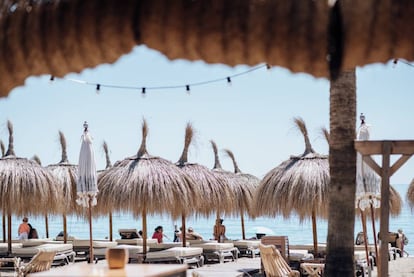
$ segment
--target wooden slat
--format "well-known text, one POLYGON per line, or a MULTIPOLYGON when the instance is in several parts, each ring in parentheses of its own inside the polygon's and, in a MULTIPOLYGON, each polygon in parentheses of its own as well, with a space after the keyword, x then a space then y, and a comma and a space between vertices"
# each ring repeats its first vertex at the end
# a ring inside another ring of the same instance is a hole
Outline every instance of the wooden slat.
POLYGON ((392 166, 390 172, 390 176, 392 176, 405 162, 409 160, 412 155, 410 155, 404 154, 406 155, 402 155, 392 166))
POLYGON ((363 156, 363 161, 369 166, 380 176, 382 175, 382 170, 381 168, 371 156, 363 156))
POLYGON ((355 149, 363 155, 377 155, 382 154, 382 147, 383 143, 387 142, 391 143, 391 150, 390 154, 403 154, 410 155, 414 154, 414 140, 386 140, 382 141, 354 141, 355 149))

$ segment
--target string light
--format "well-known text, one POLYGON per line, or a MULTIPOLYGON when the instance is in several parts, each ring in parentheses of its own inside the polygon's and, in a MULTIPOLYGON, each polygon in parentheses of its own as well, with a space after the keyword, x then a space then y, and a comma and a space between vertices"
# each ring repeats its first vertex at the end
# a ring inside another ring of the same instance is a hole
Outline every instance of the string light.
POLYGON ((394 59, 393 62, 394 65, 392 66, 394 67, 396 66, 398 62, 400 62, 409 66, 414 67, 414 64, 408 62, 404 60, 398 59, 394 59))
POLYGON ((49 81, 49 83, 53 83, 53 82, 55 79, 56 78, 52 75, 51 74, 49 81))
MULTIPOLYGON (((188 83, 184 85, 157 86, 149 87, 142 87, 124 86, 107 84, 97 83, 90 82, 76 79, 68 78, 61 78, 61 79, 81 84, 95 86, 96 88, 96 93, 99 94, 102 87, 108 88, 123 89, 136 90, 140 90, 143 97, 148 90, 162 90, 171 89, 184 88, 187 93, 190 94, 190 87, 199 86, 205 85, 213 83, 226 81, 230 86, 232 82, 232 79, 266 67, 268 70, 272 68, 268 63, 263 64, 250 68, 249 70, 225 77, 226 78, 221 78, 210 80, 192 83, 188 83)), ((55 76, 51 76, 51 80, 55 80, 55 76)))

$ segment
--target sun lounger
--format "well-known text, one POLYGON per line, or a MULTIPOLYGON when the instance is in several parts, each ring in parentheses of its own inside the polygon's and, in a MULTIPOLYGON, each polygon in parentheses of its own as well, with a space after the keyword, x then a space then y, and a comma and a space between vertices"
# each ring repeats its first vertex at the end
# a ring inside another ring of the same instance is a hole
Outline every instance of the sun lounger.
POLYGON ((45 271, 50 269, 53 263, 54 259, 56 255, 56 251, 47 251, 43 249, 44 250, 39 250, 31 259, 27 264, 22 263, 20 264, 18 270, 18 275, 19 277, 23 277, 30 273, 45 271))
POLYGON ((205 243, 198 244, 194 247, 201 247, 203 250, 203 254, 205 258, 206 261, 217 260, 222 264, 225 260, 229 260, 233 261, 237 259, 238 257, 238 250, 234 245, 233 243, 225 243, 211 242, 207 242, 205 243))
POLYGON ((160 262, 165 263, 167 262, 184 264, 182 263, 190 264, 194 264, 198 267, 202 266, 204 262, 203 251, 202 247, 173 247, 168 249, 152 252, 147 253, 145 260, 145 262, 150 263, 158 263, 160 262))
MULTIPOLYGON (((112 248, 123 248, 127 250, 129 255, 129 262, 135 261, 139 263, 142 263, 143 259, 143 248, 142 246, 132 245, 118 245, 114 247, 109 247, 112 248)), ((94 248, 94 254, 95 258, 100 259, 105 259, 106 252, 108 248, 94 248)), ((147 251, 148 253, 150 249, 147 245, 147 251)))
POLYGON ((138 233, 137 229, 119 229, 118 232, 121 237, 121 239, 133 239, 142 237, 138 234, 138 233))
POLYGON ((75 253, 71 244, 50 244, 46 243, 39 245, 35 246, 23 247, 12 247, 12 256, 19 257, 23 260, 28 260, 35 256, 39 251, 50 252, 56 252, 54 259, 54 265, 67 264, 74 261, 75 257, 75 253))
MULTIPOLYGON (((134 239, 118 239, 115 241, 119 244, 137 245, 142 246, 143 244, 143 239, 141 238, 136 238, 134 239)), ((157 239, 147 239, 147 246, 158 243, 157 239)))
POLYGON ((240 255, 251 256, 249 257, 255 258, 255 256, 259 251, 260 240, 237 240, 232 242, 234 245, 234 246, 238 248, 240 255))
MULTIPOLYGON (((8 254, 8 244, 7 242, 5 243, 0 243, 0 257, 4 257, 8 256, 9 252, 8 254)), ((14 243, 13 241, 12 245, 12 249, 15 248, 19 248, 23 247, 22 243, 21 242, 17 243, 14 243)))
MULTIPOLYGON (((73 250, 75 251, 78 258, 83 259, 87 259, 90 249, 90 243, 89 239, 76 239, 71 242, 73 246, 73 250)), ((117 246, 117 242, 107 241, 94 240, 92 244, 94 252, 101 250, 104 251, 108 248, 111 248, 117 246)))

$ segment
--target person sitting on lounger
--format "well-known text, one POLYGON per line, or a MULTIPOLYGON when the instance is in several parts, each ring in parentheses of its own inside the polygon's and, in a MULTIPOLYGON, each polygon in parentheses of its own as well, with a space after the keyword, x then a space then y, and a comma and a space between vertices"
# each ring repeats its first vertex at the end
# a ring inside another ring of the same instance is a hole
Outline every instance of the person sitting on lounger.
POLYGON ((191 240, 203 240, 203 238, 199 233, 195 232, 193 228, 191 227, 190 226, 187 230, 186 237, 186 239, 191 240))
POLYGON ((158 243, 163 243, 163 237, 168 238, 166 239, 170 239, 163 233, 163 227, 161 226, 157 226, 155 229, 155 230, 152 236, 153 239, 157 239, 158 243))
POLYGON ((20 240, 24 240, 29 238, 30 228, 29 224, 28 223, 28 218, 26 217, 24 217, 22 222, 19 226, 18 231, 18 235, 20 240))

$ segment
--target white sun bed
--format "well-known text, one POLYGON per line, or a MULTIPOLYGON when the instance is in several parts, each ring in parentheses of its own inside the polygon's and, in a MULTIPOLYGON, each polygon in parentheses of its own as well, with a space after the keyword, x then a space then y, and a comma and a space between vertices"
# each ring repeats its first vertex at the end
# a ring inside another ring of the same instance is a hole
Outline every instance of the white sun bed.
MULTIPOLYGON (((134 260, 138 262, 139 263, 141 263, 143 259, 143 246, 131 245, 119 245, 110 248, 123 248, 127 250, 129 255, 129 262, 133 261, 134 260)), ((94 248, 94 256, 99 259, 105 259, 106 252, 108 248, 94 248)), ((150 249, 147 245, 147 251, 148 253, 150 249)))
POLYGON ((19 257, 23 259, 31 259, 35 255, 41 250, 47 252, 56 252, 54 263, 56 265, 64 264, 68 264, 69 262, 73 262, 75 257, 75 253, 71 244, 62 244, 47 243, 35 246, 23 247, 12 247, 12 256, 19 257))
MULTIPOLYGON (((120 239, 114 240, 119 244, 137 245, 143 246, 143 239, 141 238, 135 238, 133 239, 120 239)), ((147 246, 158 243, 157 239, 147 239, 147 246)))
POLYGON ((302 249, 289 249, 289 262, 300 262, 306 260, 312 260, 314 259, 314 255, 307 250, 306 249, 300 250, 302 249))
MULTIPOLYGON (((89 255, 90 249, 90 240, 88 239, 76 239, 71 242, 73 246, 73 250, 77 253, 77 258, 81 259, 87 259, 89 255)), ((117 242, 109 241, 105 240, 103 241, 97 240, 93 240, 92 247, 93 245, 94 254, 95 256, 95 251, 99 253, 100 249, 104 252, 107 248, 111 248, 117 246, 117 242)))
MULTIPOLYGON (((8 244, 7 242, 5 243, 0 243, 0 257, 4 257, 8 255, 8 244)), ((12 242, 12 249, 17 248, 22 248, 23 246, 21 242, 12 242)))
POLYGON ((241 255, 252 256, 250 257, 255 258, 255 256, 259 251, 260 240, 236 240, 231 243, 233 243, 235 247, 237 247, 241 255))
POLYGON ((145 262, 149 263, 166 262, 180 263, 195 264, 199 267, 203 265, 204 261, 203 254, 203 249, 200 247, 173 247, 168 249, 152 252, 147 253, 145 260, 145 262))
POLYGON ((195 246, 200 247, 203 249, 203 254, 206 260, 207 261, 216 259, 217 260, 221 263, 222 263, 227 259, 229 259, 233 261, 237 259, 238 257, 238 250, 234 245, 233 243, 226 243, 210 242, 206 242, 208 243, 204 243, 198 244, 195 246))

